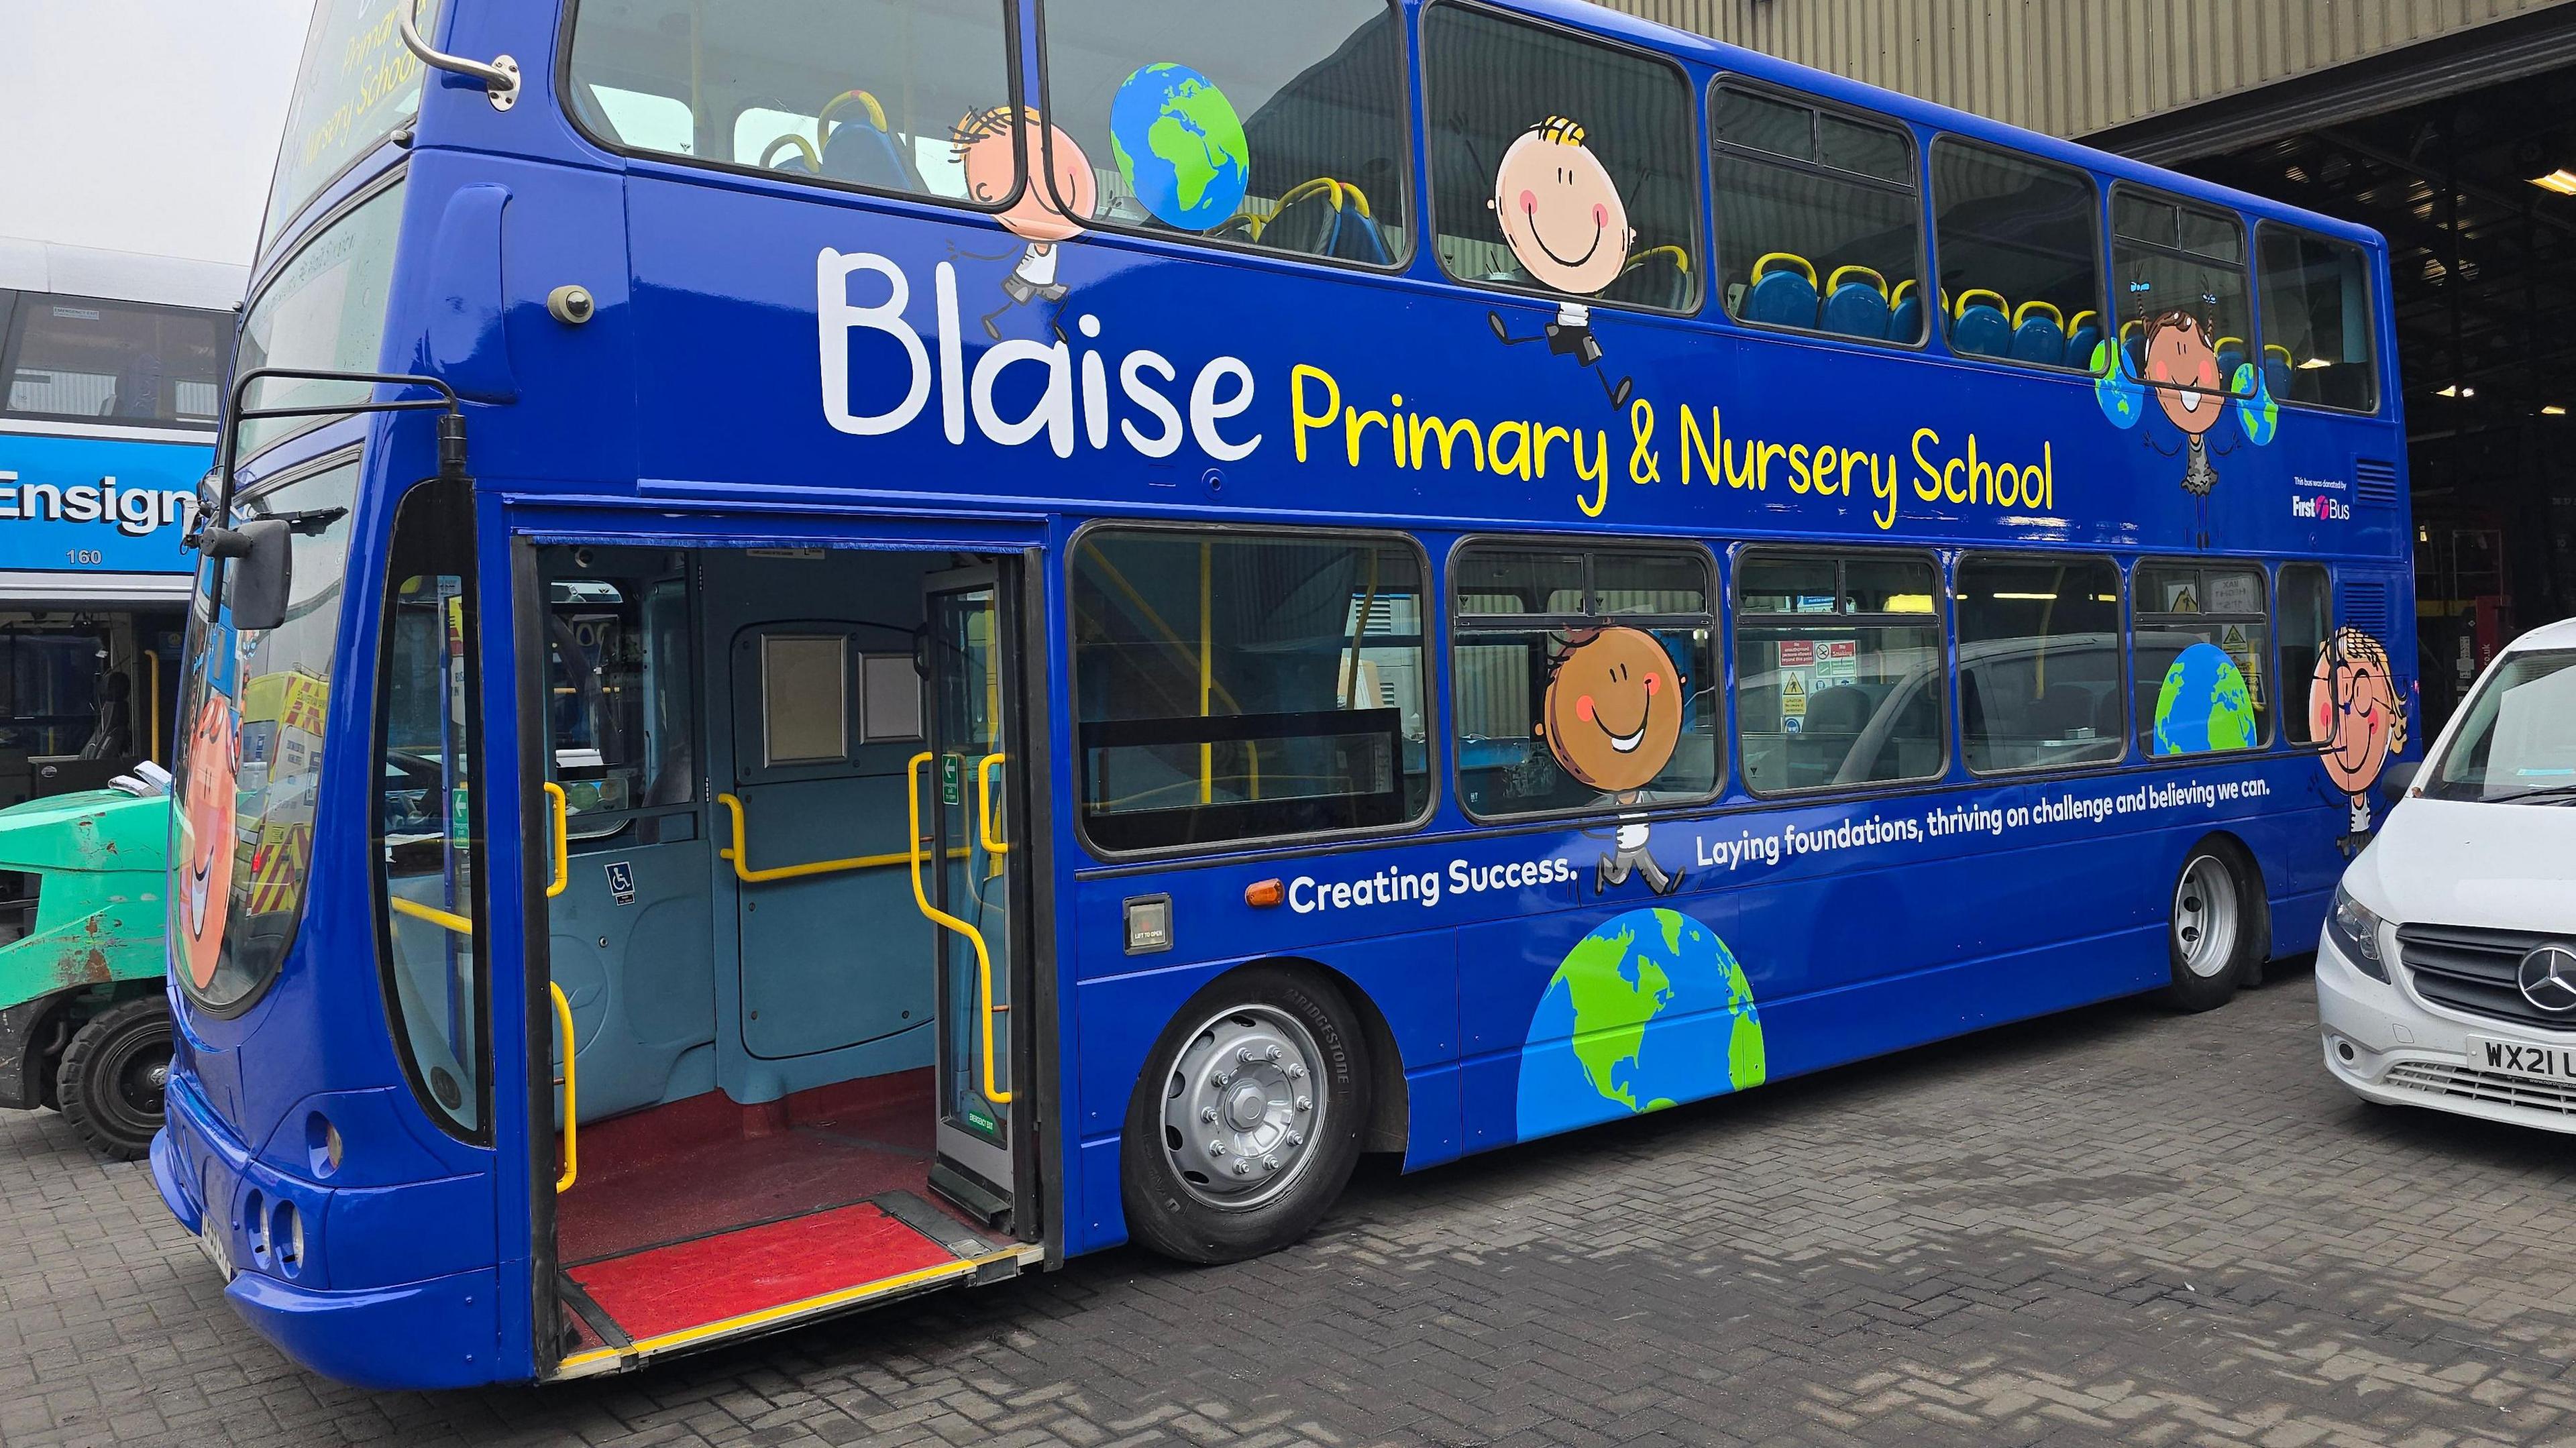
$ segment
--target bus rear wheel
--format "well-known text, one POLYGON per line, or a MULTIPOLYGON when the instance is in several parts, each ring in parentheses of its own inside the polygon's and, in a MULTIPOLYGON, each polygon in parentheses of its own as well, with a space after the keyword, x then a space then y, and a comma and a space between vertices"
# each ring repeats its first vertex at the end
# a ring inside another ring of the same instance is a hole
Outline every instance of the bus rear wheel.
POLYGON ((2172 899, 2168 934, 2171 981, 2165 993, 2168 1001, 2181 1010, 2200 1013, 2227 1004, 2249 972, 2248 954, 2257 948, 2257 900, 2235 852, 2222 842, 2211 839, 2194 846, 2177 877, 2172 899))
POLYGON ((1340 993, 1287 968, 1266 966, 1230 974, 1194 997, 1157 1042, 1130 1102, 1122 1149, 1123 1198, 1131 1236, 1162 1255, 1201 1265, 1237 1261, 1272 1251, 1302 1238, 1342 1192, 1356 1163, 1370 1109, 1365 1041, 1340 993))
POLYGON ((167 1001, 156 993, 122 1002, 89 1019, 72 1037, 61 1058, 56 1080, 60 1111, 95 1153, 112 1160, 129 1161, 145 1156, 164 1119, 164 1094, 172 1056, 172 1029, 167 1001))

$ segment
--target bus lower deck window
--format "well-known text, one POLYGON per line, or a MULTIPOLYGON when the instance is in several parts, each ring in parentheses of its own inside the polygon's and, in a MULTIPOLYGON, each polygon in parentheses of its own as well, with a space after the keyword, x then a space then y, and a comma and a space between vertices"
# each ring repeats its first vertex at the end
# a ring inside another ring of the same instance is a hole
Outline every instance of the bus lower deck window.
POLYGON ((1936 564, 1925 555, 1755 551, 1738 568, 1735 625, 1739 750, 1747 786, 1757 795, 1839 788, 1935 777, 1945 768, 1947 675, 1936 564))

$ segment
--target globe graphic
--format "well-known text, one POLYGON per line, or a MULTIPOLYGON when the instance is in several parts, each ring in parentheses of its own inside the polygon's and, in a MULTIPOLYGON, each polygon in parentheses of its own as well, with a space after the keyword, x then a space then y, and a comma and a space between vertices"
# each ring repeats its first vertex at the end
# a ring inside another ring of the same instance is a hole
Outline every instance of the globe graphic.
POLYGON ((2257 742, 2258 727, 2246 679, 2232 658, 2216 645, 2201 641, 2184 649, 2167 670, 2158 695, 2154 718, 2153 751, 2158 756, 2249 749, 2257 742))
POLYGON ((1250 160, 1244 127, 1232 103, 1207 77, 1181 64, 1157 63, 1138 68, 1121 85, 1112 100, 1110 129, 1114 156, 1127 186, 1157 219, 1186 230, 1205 232, 1235 214, 1247 193, 1250 160))
POLYGON ((1517 1133, 1527 1139, 1761 1084, 1767 1074, 1764 1037, 1749 984, 1734 954, 1709 927, 1673 909, 1653 908, 1626 912, 1602 924, 1572 948, 1554 974, 1530 1024, 1518 1082, 1517 1133))

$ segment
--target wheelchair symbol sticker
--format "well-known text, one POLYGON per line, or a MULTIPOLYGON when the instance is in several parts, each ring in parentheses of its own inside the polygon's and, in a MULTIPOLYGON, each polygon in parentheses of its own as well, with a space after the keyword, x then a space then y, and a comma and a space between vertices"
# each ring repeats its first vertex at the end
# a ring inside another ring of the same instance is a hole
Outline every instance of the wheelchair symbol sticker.
POLYGON ((634 881, 630 862, 609 862, 605 867, 608 886, 620 906, 631 905, 635 898, 634 881))

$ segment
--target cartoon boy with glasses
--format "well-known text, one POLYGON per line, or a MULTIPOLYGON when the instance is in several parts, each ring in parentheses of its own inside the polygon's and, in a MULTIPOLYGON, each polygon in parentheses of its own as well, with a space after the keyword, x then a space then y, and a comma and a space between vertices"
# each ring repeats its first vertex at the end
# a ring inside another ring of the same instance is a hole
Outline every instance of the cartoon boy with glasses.
POLYGON ((2385 647, 2361 630, 2349 627, 2336 630, 2320 652, 2310 692, 2308 708, 2311 739, 2325 747, 2320 759, 2334 788, 2345 798, 2349 809, 2347 845, 2366 839, 2373 827, 2369 792, 2390 756, 2404 751, 2408 725, 2385 647))

